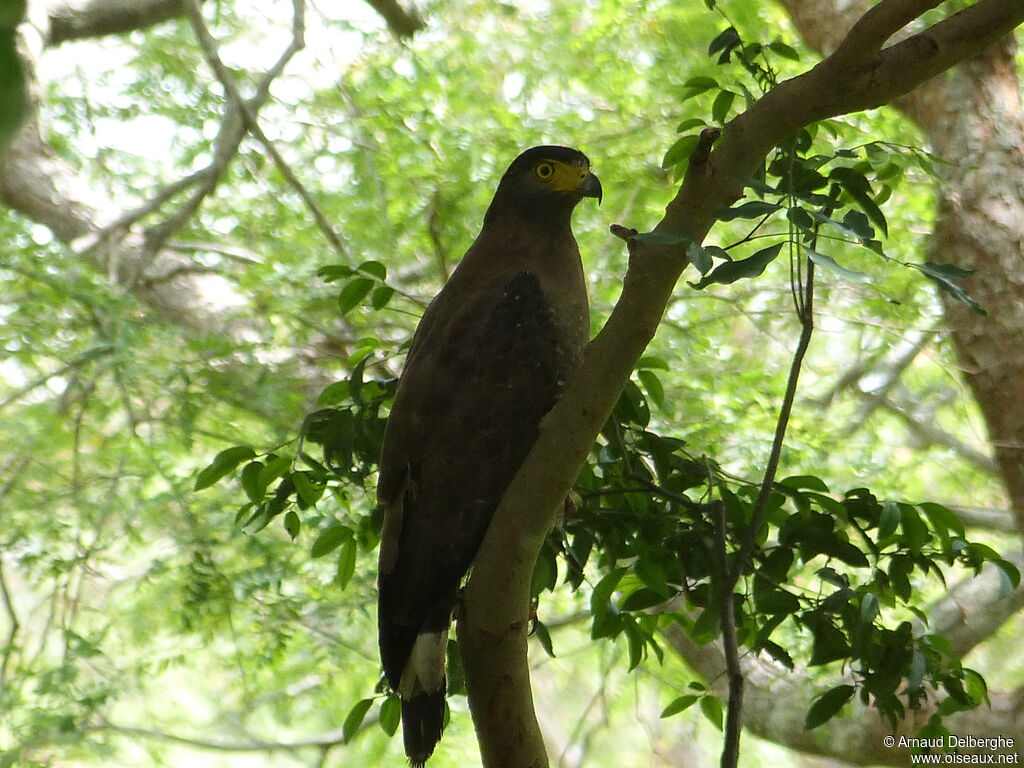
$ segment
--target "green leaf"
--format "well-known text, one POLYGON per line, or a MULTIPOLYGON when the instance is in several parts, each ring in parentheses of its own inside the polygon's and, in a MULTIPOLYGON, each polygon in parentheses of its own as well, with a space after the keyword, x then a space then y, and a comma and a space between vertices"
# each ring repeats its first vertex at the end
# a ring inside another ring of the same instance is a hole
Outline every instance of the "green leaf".
POLYGON ((812 655, 808 665, 813 666, 820 665, 848 657, 850 652, 845 636, 825 616, 815 615, 809 619, 806 613, 804 620, 810 627, 814 639, 812 655))
POLYGON ((395 293, 394 289, 386 285, 381 285, 374 290, 370 301, 371 307, 375 310, 379 310, 386 306, 395 293))
POLYGON ((756 277, 763 273, 768 264, 776 259, 785 243, 778 243, 759 251, 749 258, 737 261, 726 262, 718 266, 708 275, 695 284, 691 283, 692 287, 699 290, 713 283, 730 284, 740 279, 756 277))
POLYGON ((720 221, 731 221, 737 219, 750 219, 759 218, 773 213, 782 209, 780 204, 757 200, 753 200, 717 213, 716 218, 720 221))
POLYGON ((375 261, 367 261, 360 264, 356 271, 367 274, 381 282, 385 281, 387 276, 387 268, 382 262, 375 261))
POLYGON ((844 189, 856 202, 861 209, 874 224, 887 236, 888 232, 886 219, 871 196, 871 187, 867 179, 860 173, 851 168, 837 167, 832 170, 830 177, 841 185, 844 189))
POLYGON ((795 61, 799 61, 800 59, 799 53, 792 47, 778 40, 768 43, 767 48, 777 54, 785 58, 795 61))
POLYGON ((661 167, 665 169, 671 168, 683 162, 688 160, 694 148, 699 143, 699 136, 695 134, 691 134, 682 137, 672 144, 666 153, 662 161, 661 167))
POLYGON ((710 695, 706 695, 700 699, 700 708, 705 717, 717 728, 721 731, 723 720, 723 709, 722 702, 716 696, 710 695))
POLYGON ((769 615, 793 614, 799 611, 801 606, 799 600, 794 594, 782 589, 764 591, 754 599, 759 610, 769 615))
POLYGON ((373 279, 366 277, 356 277, 349 281, 344 287, 340 293, 338 299, 338 307, 342 316, 344 316, 360 303, 373 288, 376 284, 373 279))
POLYGON ((713 78, 706 76, 697 76, 687 80, 683 85, 687 88, 695 89, 703 91, 719 87, 717 81, 713 78))
POLYGON ((322 484, 318 485, 314 483, 312 479, 312 473, 307 471, 295 471, 291 473, 291 478, 294 484, 299 497, 306 508, 314 507, 322 496, 325 488, 322 484))
POLYGON ((697 695, 687 694, 678 697, 667 705, 660 714, 660 718, 664 718, 672 716, 685 710, 698 701, 699 697, 697 695))
POLYGON ((240 478, 241 485, 247 496, 254 503, 261 503, 267 487, 259 482, 259 476, 264 466, 260 461, 253 461, 246 464, 241 471, 240 478))
POLYGON ((717 602, 711 601, 704 609, 694 622, 690 633, 697 644, 704 644, 717 637, 721 629, 720 622, 720 613, 718 607, 717 602))
MULTIPOLYGON (((766 588, 773 588, 778 584, 784 583, 788 578, 788 574, 794 560, 794 555, 792 549, 780 547, 768 554, 758 572, 759 580, 766 588)), ((759 582, 755 581, 755 588, 759 582)))
POLYGON ((786 650, 776 643, 771 641, 765 641, 761 647, 762 650, 766 652, 789 670, 795 670, 795 665, 791 655, 786 650))
POLYGON ((905 601, 909 600, 912 594, 912 587, 908 577, 913 567, 913 561, 908 555, 894 555, 890 561, 887 573, 892 589, 896 596, 905 601))
POLYGON ((834 717, 853 696, 856 689, 851 685, 840 685, 831 689, 816 699, 812 705, 806 717, 804 726, 805 730, 811 730, 823 724, 834 717))
POLYGON ((651 370, 644 369, 638 371, 637 375, 644 387, 649 399, 653 401, 657 407, 664 410, 665 406, 665 392, 660 380, 651 370))
POLYGON ((373 699, 362 699, 354 705, 344 720, 342 728, 342 741, 347 744, 357 732, 363 721, 366 715, 373 703, 373 699))
POLYGON ((910 264, 923 273, 943 290, 958 300, 966 304, 977 314, 987 317, 987 311, 966 292, 964 288, 954 281, 971 273, 948 264, 937 264, 929 261, 922 264, 910 264))
POLYGON ((870 277, 867 274, 843 267, 836 262, 830 257, 805 247, 804 249, 809 259, 817 265, 838 276, 849 281, 857 283, 867 283, 871 281, 870 277))
POLYGON ((913 651, 910 671, 907 677, 907 686, 908 690, 913 691, 920 689, 924 676, 927 671, 927 661, 923 653, 916 648, 913 651))
POLYGON ((349 384, 348 380, 341 380, 333 383, 327 386, 319 395, 317 401, 318 406, 336 405, 347 400, 349 396, 349 384))
POLYGON ((934 277, 952 280, 957 280, 966 278, 972 275, 977 270, 966 269, 950 264, 944 264, 927 261, 923 264, 917 265, 919 269, 934 277))
POLYGON ((668 363, 663 359, 659 357, 650 355, 644 355, 637 363, 636 368, 639 370, 646 369, 670 371, 671 369, 668 363))
POLYGON ((647 587, 641 587, 624 598, 620 603, 619 608, 623 611, 630 612, 641 611, 664 602, 666 600, 665 596, 647 587))
POLYGON ((641 662, 643 658, 644 644, 644 639, 640 629, 636 624, 633 617, 627 615, 623 617, 623 628, 627 641, 629 659, 628 670, 631 671, 637 667, 641 662))
POLYGON ((1020 586, 1021 576, 1019 569, 1012 563, 1004 559, 998 559, 991 562, 1000 571, 1001 585, 1001 596, 1005 597, 1013 590, 1020 586))
POLYGON ((717 62, 722 63, 728 62, 728 55, 731 50, 740 44, 741 40, 736 29, 731 26, 724 30, 710 42, 707 54, 712 56, 717 53, 722 53, 717 62))
POLYGON ((912 552, 919 552, 929 541, 930 535, 927 525, 923 522, 915 509, 907 504, 900 505, 901 513, 901 527, 906 545, 912 552))
POLYGON ((331 552, 344 542, 353 538, 354 534, 351 528, 342 524, 335 522, 323 529, 318 535, 311 548, 311 557, 316 558, 321 557, 331 552))
POLYGON ((292 458, 288 456, 271 456, 266 464, 260 471, 258 478, 258 483, 264 488, 266 488, 277 479, 285 474, 292 465, 292 458))
POLYGON ((879 614, 879 602, 878 597, 873 593, 869 592, 863 595, 860 607, 860 614, 861 622, 865 624, 871 624, 879 614))
POLYGON ((845 588, 849 587, 849 578, 844 575, 840 574, 830 567, 826 566, 818 570, 817 574, 821 580, 834 586, 841 588, 845 588))
POLYGON ((551 636, 547 627, 542 622, 538 621, 534 623, 533 634, 541 645, 549 657, 555 658, 551 636))
POLYGON ((700 118, 690 118, 682 121, 676 128, 676 133, 682 133, 696 127, 704 128, 706 124, 704 120, 700 118))
POLYGON ((235 469, 241 462, 255 457, 255 451, 247 446, 236 446, 224 450, 217 454, 211 463, 197 474, 193 490, 198 491, 209 487, 235 469))
POLYGON ((899 505, 895 502, 891 501, 883 501, 882 510, 879 522, 878 535, 878 539, 885 539, 892 535, 896 530, 900 522, 902 515, 899 505))
POLYGON ((347 278, 352 276, 353 270, 350 266, 344 265, 325 265, 317 270, 316 275, 324 279, 325 282, 333 282, 338 280, 347 278))
POLYGON ((717 95, 712 105, 712 116, 715 121, 724 124, 737 94, 727 90, 722 90, 717 95))
POLYGON ((294 541, 297 537, 300 531, 301 526, 301 522, 297 514, 294 510, 289 510, 285 515, 283 521, 284 527, 290 538, 294 541))
POLYGON ((987 684, 983 676, 973 669, 968 668, 964 668, 963 671, 964 680, 966 684, 966 691, 973 701, 991 706, 989 698, 987 684))
POLYGON ((821 478, 811 475, 797 475, 790 476, 778 481, 779 484, 796 489, 808 489, 824 493, 828 493, 829 489, 827 485, 821 478))
POLYGON ((706 275, 713 265, 713 259, 711 253, 695 241, 690 243, 687 249, 687 259, 698 271, 702 275, 706 275))
POLYGON ((866 567, 870 564, 863 552, 854 545, 848 541, 844 541, 833 537, 829 540, 823 541, 818 544, 821 552, 830 556, 838 558, 848 565, 859 567, 866 567))
POLYGON ((355 537, 350 537, 344 541, 339 552, 337 566, 335 581, 340 589, 344 590, 350 581, 354 573, 357 555, 357 547, 355 537))
POLYGON ((394 736, 397 731, 401 718, 401 701, 397 694, 386 698, 380 706, 379 724, 383 731, 390 737, 394 736))

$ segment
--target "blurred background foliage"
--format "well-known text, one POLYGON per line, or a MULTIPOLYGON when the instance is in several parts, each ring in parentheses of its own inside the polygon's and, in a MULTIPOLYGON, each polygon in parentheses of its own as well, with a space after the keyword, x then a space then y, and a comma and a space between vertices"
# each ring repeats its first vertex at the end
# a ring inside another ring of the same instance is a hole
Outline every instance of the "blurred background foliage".
MULTIPOLYGON (((587 151, 606 189, 603 207, 580 207, 574 223, 589 278, 595 330, 614 304, 627 255, 608 224, 650 229, 679 180, 661 165, 682 121, 698 118, 711 126, 721 89, 736 93, 733 114, 755 85, 741 66, 717 64, 707 45, 730 24, 746 39, 793 46, 801 60, 771 53, 767 60, 781 79, 813 62, 775 5, 733 0, 714 13, 699 3, 609 0, 566 3, 421 2, 427 27, 399 42, 368 5, 314 3, 307 11, 307 44, 273 85, 260 123, 341 235, 342 251, 333 250, 259 143, 246 138, 214 194, 168 245, 193 258, 207 292, 201 298, 233 333, 186 333, 39 226, 16 214, 1 219, 4 359, 0 366, 0 506, 4 599, 0 748, 7 765, 373 765, 400 762, 392 715, 376 706, 342 727, 357 701, 376 696, 374 561, 372 519, 373 478, 332 488, 285 528, 278 520, 257 534, 238 514, 248 495, 235 473, 195 494, 196 473, 231 445, 294 456, 300 425, 326 383, 359 373, 365 381, 393 379, 417 317, 473 238, 500 172, 523 147, 562 142, 587 151), (353 541, 311 558, 317 537, 338 520, 352 523, 353 541), (338 308, 352 274, 373 282, 365 296, 338 308), (702 76, 718 84, 698 93, 686 83, 702 76)), ((836 242, 827 253, 871 280, 853 283, 821 270, 817 324, 783 457, 782 475, 816 475, 837 490, 867 486, 880 498, 1005 508, 1000 484, 954 445, 926 444, 900 420, 839 386, 850 370, 884 369, 915 345, 923 349, 899 382, 921 415, 984 454, 984 430, 945 340, 934 287, 919 273, 894 262, 916 262, 933 213, 928 169, 912 155, 892 152, 874 170, 889 162, 886 255, 836 242)), ((87 183, 128 211, 207 162, 223 113, 223 97, 185 19, 126 35, 66 44, 40 58, 47 139, 87 183)), ((729 475, 755 483, 762 472, 797 332, 785 259, 778 259, 761 278, 695 291, 682 284, 652 347, 657 384, 637 378, 650 408, 649 429, 684 439, 695 456, 708 455, 729 475)), ((630 640, 590 641, 589 586, 576 593, 561 581, 539 610, 557 657, 533 648, 539 714, 558 765, 708 765, 720 747, 713 702, 661 720, 665 705, 704 686, 677 657, 650 655, 631 676, 630 640)), ((244 86, 288 40, 288 2, 207 3, 206 14, 226 64, 244 86)), ((921 144, 905 122, 885 109, 835 120, 814 139, 822 152, 860 148, 880 137, 903 148, 921 144)), ((452 723, 431 765, 475 765, 477 754, 464 697, 454 697, 452 723)), ((998 663, 1003 678, 1020 678, 1008 655, 1020 627, 1006 629, 970 661, 982 672, 998 663)), ((752 740, 742 764, 805 765, 807 758, 752 740)), ((706 244, 726 246, 746 237, 749 221, 719 224, 706 244)), ((915 578, 917 606, 940 593, 939 583, 915 578)), ((790 625, 785 643, 806 644, 809 635, 790 625)), ((1000 546, 998 534, 971 536, 1000 546)))

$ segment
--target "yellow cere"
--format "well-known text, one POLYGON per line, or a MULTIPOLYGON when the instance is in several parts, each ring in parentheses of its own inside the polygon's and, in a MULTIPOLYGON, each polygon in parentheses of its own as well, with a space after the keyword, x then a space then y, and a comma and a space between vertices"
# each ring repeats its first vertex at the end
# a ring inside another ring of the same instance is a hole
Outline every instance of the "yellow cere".
POLYGON ((539 180, 549 183, 555 191, 570 191, 578 189, 588 174, 588 168, 581 165, 572 165, 556 161, 545 160, 538 163, 534 168, 535 175, 539 180))

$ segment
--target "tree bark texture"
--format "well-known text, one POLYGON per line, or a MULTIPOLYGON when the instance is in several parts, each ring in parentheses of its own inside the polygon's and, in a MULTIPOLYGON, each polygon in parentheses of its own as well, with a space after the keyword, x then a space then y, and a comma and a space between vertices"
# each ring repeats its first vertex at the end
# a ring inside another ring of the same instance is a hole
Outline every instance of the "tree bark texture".
MULTIPOLYGON (((1015 61, 1017 45, 1009 35, 945 75, 893 102, 926 135, 931 151, 945 162, 934 165, 938 174, 936 224, 929 243, 929 259, 977 271, 964 283, 967 290, 989 313, 983 317, 948 295, 942 294, 946 320, 965 376, 984 417, 999 472, 1020 530, 1024 531, 1024 383, 1024 112, 1021 101, 1022 82, 1015 61)), ((839 3, 834 0, 781 0, 809 45, 825 53, 837 48, 841 31, 848 28, 869 3, 839 3)))
MULTIPOLYGON (((544 766, 548 762, 533 709, 525 651, 530 579, 536 556, 579 467, 658 324, 686 262, 681 248, 634 243, 621 299, 607 325, 589 347, 582 368, 544 424, 541 437, 501 505, 474 566, 459 627, 474 717, 486 766, 544 766)), ((655 231, 685 235, 700 242, 714 222, 714 214, 740 197, 745 182, 770 149, 804 125, 818 119, 885 104, 962 60, 978 54, 1024 20, 1024 4, 1017 0, 980 0, 947 21, 884 50, 880 46, 908 20, 937 5, 940 0, 884 0, 856 26, 845 50, 778 88, 727 125, 715 148, 697 161, 655 231)), ((148 249, 145 233, 133 224, 115 228, 85 249, 79 246, 125 214, 87 185, 43 141, 36 100, 33 112, 0 169, 0 202, 51 229, 55 236, 110 273, 113 283, 134 294, 155 313, 192 334, 239 332, 238 319, 227 318, 203 303, 199 276, 187 273, 191 261, 168 249, 148 249), (183 274, 167 280, 155 279, 181 267, 183 274)), ((1012 273, 1015 253, 1019 270, 1022 191, 1019 186, 988 184, 983 175, 949 181, 952 191, 941 212, 956 223, 946 238, 960 237, 973 251, 979 271, 969 289, 997 317, 1007 282, 982 273, 985 263, 1012 273), (966 205, 980 213, 972 223, 954 219, 966 205), (990 223, 996 221, 1003 236, 999 248, 992 248, 990 223)), ((143 27, 182 12, 182 1, 71 0, 56 6, 31 5, 32 18, 47 17, 34 50, 25 57, 29 66, 45 44, 143 27)), ((998 126, 979 119, 971 148, 1002 169, 1020 166, 1020 102, 1004 90, 1014 81, 1006 56, 996 56, 976 72, 1008 111, 998 126)), ((956 309, 958 344, 979 399, 1013 369, 1024 378, 1022 358, 994 353, 983 322, 956 309)), ((988 427, 1003 453, 996 456, 1004 472, 1020 471, 1023 408, 1010 409, 1002 399, 1002 413, 993 410, 988 427)), ((916 118, 923 123, 925 116, 955 102, 932 99, 919 104, 916 118)), ((1010 491, 1018 510, 1024 508, 1024 492, 1010 491)), ((824 6, 820 0, 789 0, 793 5, 824 6)), ((1002 334, 1024 333, 1024 318, 1002 334)), ((748 711, 758 713, 757 696, 749 692, 748 711)), ((318 391, 322 383, 310 372, 310 389, 318 391)), ((804 687, 799 698, 804 707, 810 696, 804 687)), ((982 98, 975 91, 956 98, 982 98)))
MULTIPOLYGON (((642 352, 652 338, 686 261, 681 248, 634 242, 621 297, 607 323, 588 348, 582 364, 557 405, 544 420, 540 437, 500 504, 480 550, 465 592, 466 615, 459 627, 461 640, 471 652, 463 654, 468 676, 501 675, 510 680, 528 680, 527 656, 511 652, 511 643, 495 647, 485 642, 488 634, 520 631, 529 612, 528 591, 533 563, 578 470, 642 352)), ((686 179, 654 231, 687 236, 700 243, 712 225, 715 213, 741 196, 744 184, 771 149, 810 122, 887 103, 981 51, 1024 22, 1024 4, 1016 0, 981 1, 926 30, 882 50, 880 46, 911 19, 940 3, 936 0, 884 0, 852 27, 851 36, 860 43, 844 46, 805 74, 784 82, 725 126, 722 136, 708 156, 692 158, 686 179)), ((542 741, 531 705, 515 713, 516 727, 525 726, 532 744, 542 741)), ((500 724, 475 722, 481 740, 501 740, 500 724)), ((546 765, 546 754, 532 754, 519 765, 546 765)))

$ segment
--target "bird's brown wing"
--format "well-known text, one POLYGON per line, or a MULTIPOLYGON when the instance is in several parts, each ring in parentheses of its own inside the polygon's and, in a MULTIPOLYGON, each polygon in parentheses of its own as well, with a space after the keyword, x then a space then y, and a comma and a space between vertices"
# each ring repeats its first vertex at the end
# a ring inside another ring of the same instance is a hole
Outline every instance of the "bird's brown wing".
POLYGON ((539 422, 557 398, 572 357, 536 275, 527 271, 466 290, 443 290, 424 317, 413 344, 388 423, 382 460, 379 496, 387 510, 380 570, 380 623, 382 658, 389 683, 396 688, 415 637, 420 632, 446 629, 460 580, 470 565, 501 497, 536 438, 539 422))

